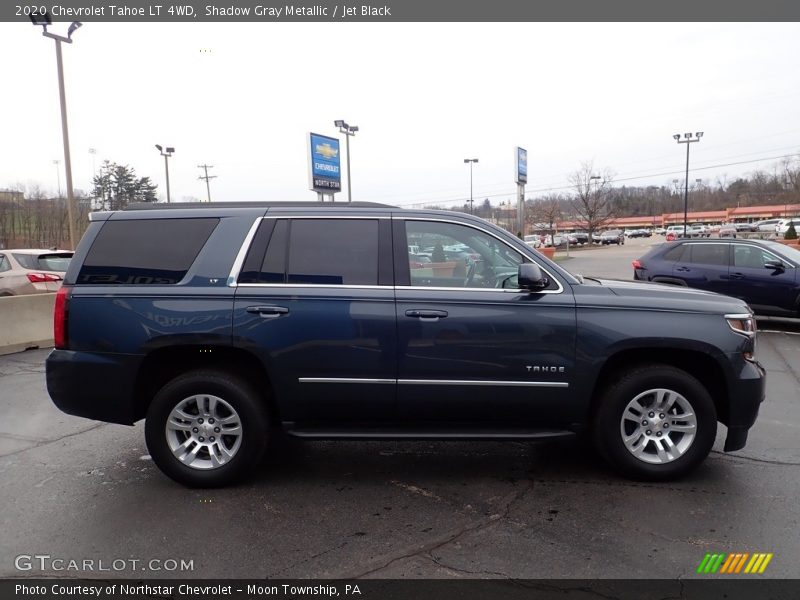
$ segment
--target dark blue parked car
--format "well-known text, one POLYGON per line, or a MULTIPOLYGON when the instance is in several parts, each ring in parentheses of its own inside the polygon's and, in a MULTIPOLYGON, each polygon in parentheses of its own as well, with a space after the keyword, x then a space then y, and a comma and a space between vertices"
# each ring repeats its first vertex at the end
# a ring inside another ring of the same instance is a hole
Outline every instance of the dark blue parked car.
POLYGON ((639 259, 633 261, 634 279, 685 286, 719 293, 742 299, 758 314, 777 316, 799 317, 800 311, 800 252, 794 248, 772 241, 728 239, 712 240, 683 240, 658 246, 639 259))
POLYGON ((755 321, 744 301, 672 287, 576 278, 509 233, 477 217, 443 211, 409 210, 367 203, 306 203, 175 204, 93 214, 55 301, 55 349, 47 359, 47 386, 54 403, 66 413, 127 425, 144 418, 146 443, 156 465, 172 478, 190 486, 220 486, 244 477, 257 466, 273 430, 315 439, 549 439, 591 432, 600 455, 631 477, 660 480, 681 476, 702 462, 714 443, 718 421, 727 425, 725 451, 742 449, 764 396, 765 372, 755 358, 755 321), (434 249, 429 263, 412 259, 408 252, 411 245, 434 249))

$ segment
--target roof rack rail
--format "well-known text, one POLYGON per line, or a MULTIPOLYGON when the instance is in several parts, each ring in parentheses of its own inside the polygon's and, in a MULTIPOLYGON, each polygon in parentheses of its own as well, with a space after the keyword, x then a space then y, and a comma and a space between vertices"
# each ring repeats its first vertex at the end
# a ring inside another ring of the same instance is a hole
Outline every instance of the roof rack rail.
POLYGON ((397 208, 393 206, 381 203, 357 201, 359 202, 323 203, 312 201, 251 201, 236 201, 234 202, 175 202, 171 203, 145 202, 131 203, 124 210, 129 211, 133 210, 174 209, 219 208, 242 208, 301 207, 310 208, 315 207, 334 208, 397 208))

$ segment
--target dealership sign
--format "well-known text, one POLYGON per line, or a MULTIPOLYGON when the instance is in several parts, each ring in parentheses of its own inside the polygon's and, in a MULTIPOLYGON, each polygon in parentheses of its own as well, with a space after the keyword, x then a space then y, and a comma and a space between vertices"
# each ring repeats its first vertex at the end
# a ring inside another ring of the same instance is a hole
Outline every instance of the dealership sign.
POLYGON ((338 139, 309 132, 309 142, 310 146, 309 159, 310 189, 322 193, 331 194, 341 190, 340 146, 338 139))
POLYGON ((518 184, 523 185, 527 183, 527 150, 520 147, 516 147, 515 152, 516 167, 515 172, 515 182, 518 184))

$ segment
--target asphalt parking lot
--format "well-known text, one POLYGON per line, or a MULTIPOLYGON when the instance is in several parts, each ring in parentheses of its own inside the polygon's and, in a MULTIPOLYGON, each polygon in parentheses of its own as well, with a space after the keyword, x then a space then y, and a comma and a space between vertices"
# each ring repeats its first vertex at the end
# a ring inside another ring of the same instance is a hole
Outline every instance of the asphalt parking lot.
MULTIPOLYGON (((767 399, 744 451, 722 454, 723 426, 709 460, 687 479, 667 484, 642 484, 620 479, 579 443, 275 442, 258 476, 246 484, 224 490, 186 490, 161 475, 147 455, 141 423, 133 427, 102 424, 64 415, 52 406, 45 389, 43 370, 47 349, 0 357, 0 531, 0 577, 254 577, 591 578, 690 578, 707 552, 770 552, 775 554, 763 577, 799 578, 800 520, 800 327, 789 321, 763 321, 757 353, 768 372, 767 399), (35 562, 30 570, 18 570, 19 555, 48 555, 54 559, 102 562, 109 572, 65 571, 35 562), (191 561, 192 570, 171 569, 171 562, 191 561)), ((624 246, 576 251, 560 264, 584 275, 631 277, 630 261, 644 253, 652 240, 635 240, 624 246)))

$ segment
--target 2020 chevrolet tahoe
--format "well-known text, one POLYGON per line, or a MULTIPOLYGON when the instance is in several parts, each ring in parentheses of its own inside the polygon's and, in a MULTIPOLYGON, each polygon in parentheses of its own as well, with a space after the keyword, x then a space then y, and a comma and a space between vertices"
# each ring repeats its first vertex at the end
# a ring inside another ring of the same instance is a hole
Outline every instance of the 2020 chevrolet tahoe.
POLYGON ((215 203, 196 205, 140 205, 124 211, 94 213, 55 301, 55 348, 47 359, 47 386, 54 403, 66 413, 127 425, 145 418, 145 438, 153 460, 170 478, 190 486, 220 486, 241 479, 257 465, 275 428, 303 438, 394 439, 539 439, 590 433, 599 452, 622 473, 639 479, 664 480, 681 476, 700 463, 711 450, 719 421, 727 426, 726 451, 742 449, 764 395, 764 371, 755 358, 755 320, 745 302, 716 294, 654 284, 578 279, 507 232, 479 218, 452 212, 401 209, 369 203, 215 203), (409 257, 409 246, 430 261, 409 257))

